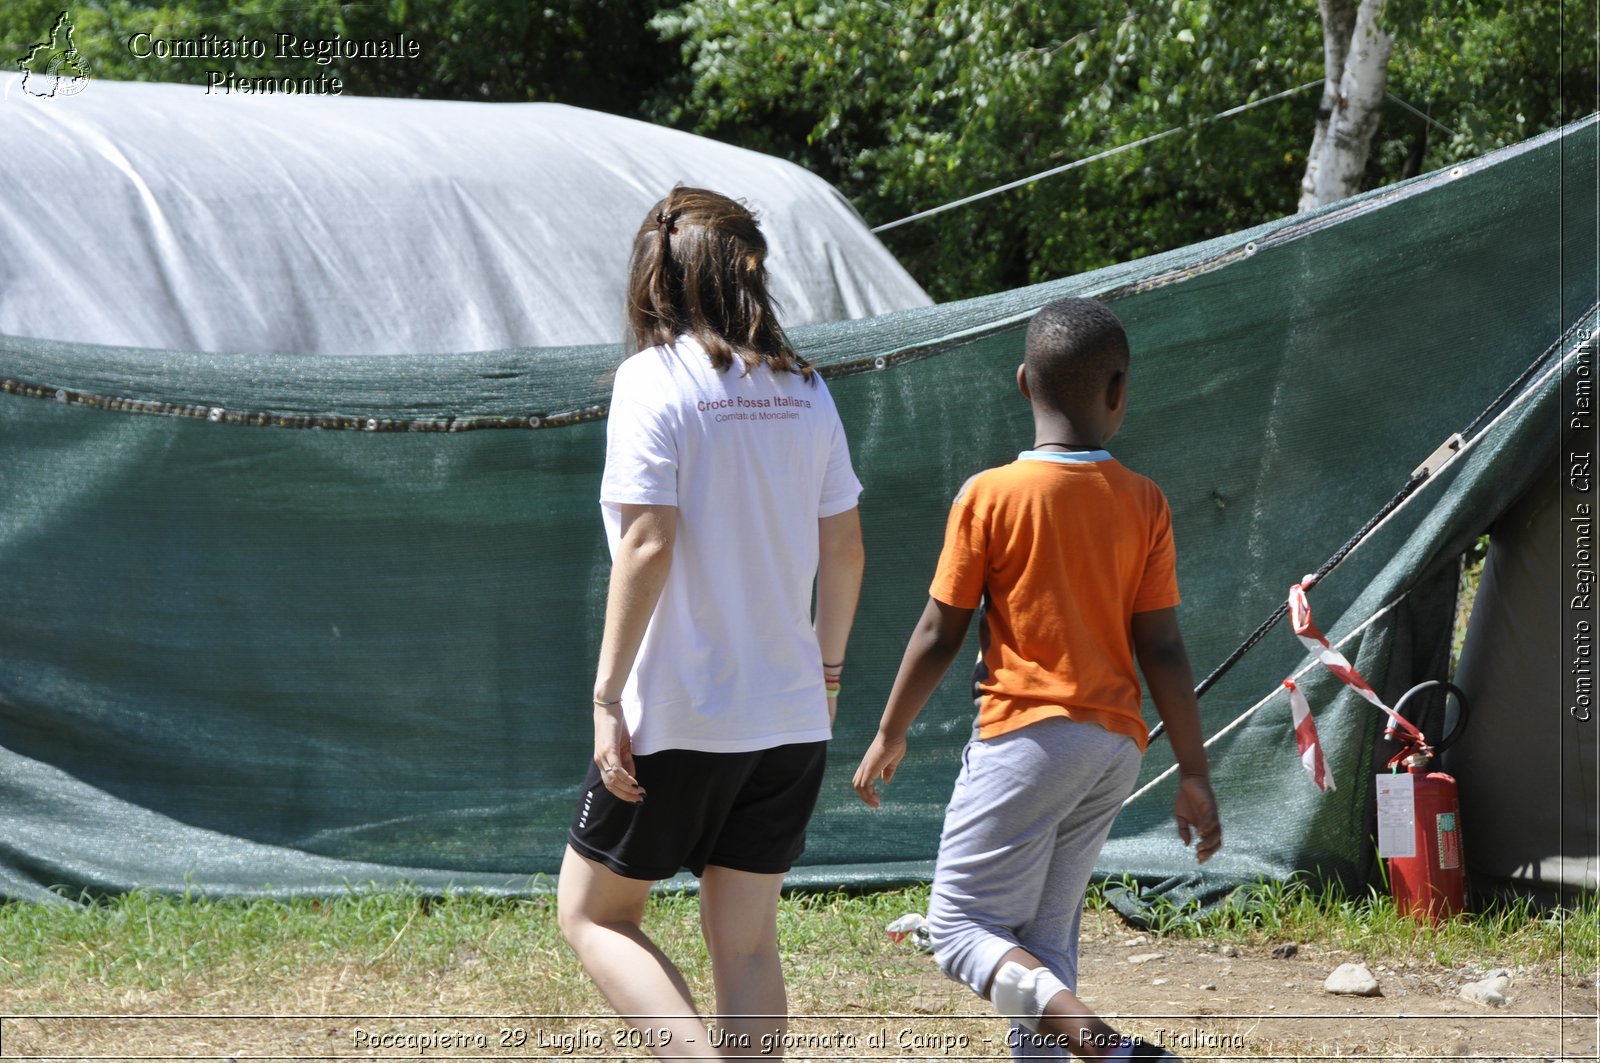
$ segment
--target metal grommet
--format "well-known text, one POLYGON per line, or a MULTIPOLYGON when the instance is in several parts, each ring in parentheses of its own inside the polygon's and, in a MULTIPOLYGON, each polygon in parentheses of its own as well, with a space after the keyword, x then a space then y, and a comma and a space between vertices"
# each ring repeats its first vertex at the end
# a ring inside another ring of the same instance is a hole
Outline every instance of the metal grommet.
POLYGON ((543 418, 538 415, 531 415, 526 418, 527 427, 531 429, 537 429, 543 426, 543 418))
POLYGON ((1448 175, 1453 178, 1457 178, 1461 176, 1464 171, 1462 167, 1458 166, 1451 169, 1448 175))
POLYGON ((379 423, 376 418, 369 418, 365 423, 365 429, 368 431, 373 431, 377 430, 379 423))
POLYGON ((1244 247, 1244 252, 1247 256, 1255 254, 1258 249, 1258 245, 1253 241, 1249 241, 1244 247))
POLYGON ((68 401, 68 392, 63 389, 58 389, 55 393, 54 397, 56 401, 64 403, 68 401))
POLYGON ((211 407, 208 412, 208 420, 211 422, 218 422, 223 418, 224 410, 222 407, 211 407))
POLYGON ((888 361, 886 357, 880 355, 874 358, 873 365, 876 370, 882 370, 886 368, 888 364, 888 361))

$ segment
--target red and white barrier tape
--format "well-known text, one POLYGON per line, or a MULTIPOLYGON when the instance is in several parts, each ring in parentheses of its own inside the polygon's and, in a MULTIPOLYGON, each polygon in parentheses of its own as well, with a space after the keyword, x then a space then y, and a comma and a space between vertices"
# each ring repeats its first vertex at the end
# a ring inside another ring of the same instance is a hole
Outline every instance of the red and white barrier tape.
POLYGON ((1288 689, 1294 724, 1295 735, 1302 765, 1316 786, 1324 792, 1337 788, 1324 758, 1315 724, 1306 698, 1292 678, 1284 679, 1284 686, 1288 689))
MULTIPOLYGON (((1291 623, 1296 635, 1327 669, 1362 697, 1387 715, 1392 722, 1391 729, 1398 733, 1404 747, 1391 762, 1391 766, 1413 753, 1420 753, 1431 758, 1432 752, 1421 732, 1382 701, 1370 685, 1341 653, 1334 649, 1313 622, 1307 592, 1314 579, 1308 575, 1303 582, 1290 587, 1288 603, 1291 623)), ((1292 679, 1284 682, 1289 691, 1297 742, 1302 761, 1315 784, 1324 790, 1333 788, 1332 776, 1327 771, 1308 703, 1292 679)))

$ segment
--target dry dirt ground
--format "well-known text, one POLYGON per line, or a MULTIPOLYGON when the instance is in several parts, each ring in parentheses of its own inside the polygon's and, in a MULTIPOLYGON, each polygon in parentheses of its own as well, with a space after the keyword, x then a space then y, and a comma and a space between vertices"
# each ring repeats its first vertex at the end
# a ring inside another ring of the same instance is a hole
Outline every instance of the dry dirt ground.
MULTIPOLYGON (((1371 965, 1383 995, 1353 998, 1325 993, 1322 982, 1334 967, 1364 957, 1297 942, 1292 955, 1273 955, 1275 943, 1226 947, 1205 941, 1149 938, 1104 912, 1086 915, 1080 977, 1082 996, 1118 1025, 1196 1060, 1453 1059, 1544 1060, 1597 1058, 1595 976, 1562 975, 1555 962, 1513 970, 1505 1008, 1493 1008, 1458 998, 1459 987, 1486 972, 1433 965, 1371 965)), ((81 986, 50 1002, 16 991, 0 994, 0 1060, 232 1060, 403 1059, 553 1060, 642 1058, 637 1036, 610 1017, 518 1015, 529 1003, 500 973, 469 956, 445 969, 403 979, 376 969, 310 967, 244 999, 223 979, 188 996, 81 986)), ((929 958, 904 943, 884 952, 878 968, 841 967, 837 978, 793 990, 788 1060, 1006 1059, 1005 1027, 981 1001, 940 975, 929 958)), ((576 1001, 592 991, 569 957, 552 955, 548 965, 569 975, 576 1001)), ((779 1054, 752 1043, 745 1058, 774 1060, 779 1054)))
MULTIPOLYGON (((1132 929, 1109 913, 1086 913, 1078 985, 1083 999, 1120 1029, 1163 1044, 1184 1058, 1199 1060, 1258 1060, 1265 1059, 1596 1060, 1599 1029, 1597 978, 1561 975, 1558 962, 1509 968, 1513 976, 1502 1008, 1461 999, 1460 987, 1484 977, 1486 970, 1418 963, 1368 964, 1382 995, 1367 997, 1333 995, 1323 988, 1328 974, 1341 964, 1367 962, 1362 955, 1294 942, 1228 947, 1193 939, 1157 939, 1132 929)), ((975 999, 930 968, 912 1002, 912 1013, 961 1015, 968 1046, 947 1054, 938 1045, 923 1058, 1001 1058, 1005 1055, 998 1020, 974 1005, 975 999)))
POLYGON ((1121 1024, 1153 1040, 1164 1036, 1191 1057, 1263 1058, 1292 1050, 1326 1058, 1370 1057, 1528 1059, 1597 1058, 1596 980, 1562 975, 1556 962, 1522 970, 1507 964, 1513 975, 1502 1008, 1461 1000, 1459 987, 1483 977, 1486 971, 1423 965, 1368 965, 1380 984, 1380 997, 1337 996, 1323 990, 1324 979, 1341 963, 1366 961, 1362 956, 1299 943, 1233 947, 1229 956, 1214 943, 1183 939, 1150 940, 1107 914, 1085 921, 1079 986, 1088 1002, 1102 1013, 1126 1016, 1121 1024))

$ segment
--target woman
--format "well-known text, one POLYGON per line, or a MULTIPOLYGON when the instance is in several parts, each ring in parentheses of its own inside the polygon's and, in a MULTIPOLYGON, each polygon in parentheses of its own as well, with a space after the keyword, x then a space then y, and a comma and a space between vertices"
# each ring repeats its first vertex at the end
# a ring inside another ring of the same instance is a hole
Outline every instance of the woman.
POLYGON ((776 912, 783 876, 803 849, 805 828, 819 792, 844 656, 864 566, 854 476, 839 415, 820 376, 787 344, 766 291, 764 239, 750 210, 715 192, 678 186, 650 211, 636 235, 628 278, 629 357, 615 374, 601 500, 613 565, 594 693, 595 751, 558 880, 558 909, 562 932, 611 1006, 641 1029, 659 1031, 658 1055, 717 1057, 682 975, 639 928, 651 884, 686 868, 700 877, 702 926, 712 962, 719 1027, 729 1044, 761 1045, 761 1036, 785 1029, 786 999, 777 945, 776 912))

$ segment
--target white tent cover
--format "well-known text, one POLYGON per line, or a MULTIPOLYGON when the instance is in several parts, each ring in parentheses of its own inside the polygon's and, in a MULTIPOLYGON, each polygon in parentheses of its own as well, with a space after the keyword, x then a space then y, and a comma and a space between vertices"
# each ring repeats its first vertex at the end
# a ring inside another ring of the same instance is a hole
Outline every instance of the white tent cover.
POLYGON ((0 249, 0 333, 41 339, 212 352, 335 354, 431 353, 618 342, 622 334, 625 267, 633 235, 649 207, 676 183, 708 187, 742 200, 758 213, 769 242, 772 288, 786 326, 873 315, 930 303, 927 296, 829 183, 785 161, 646 123, 555 104, 496 104, 296 95, 207 95, 202 86, 91 81, 79 95, 41 98, 19 90, 13 78, 0 105, 0 249))

